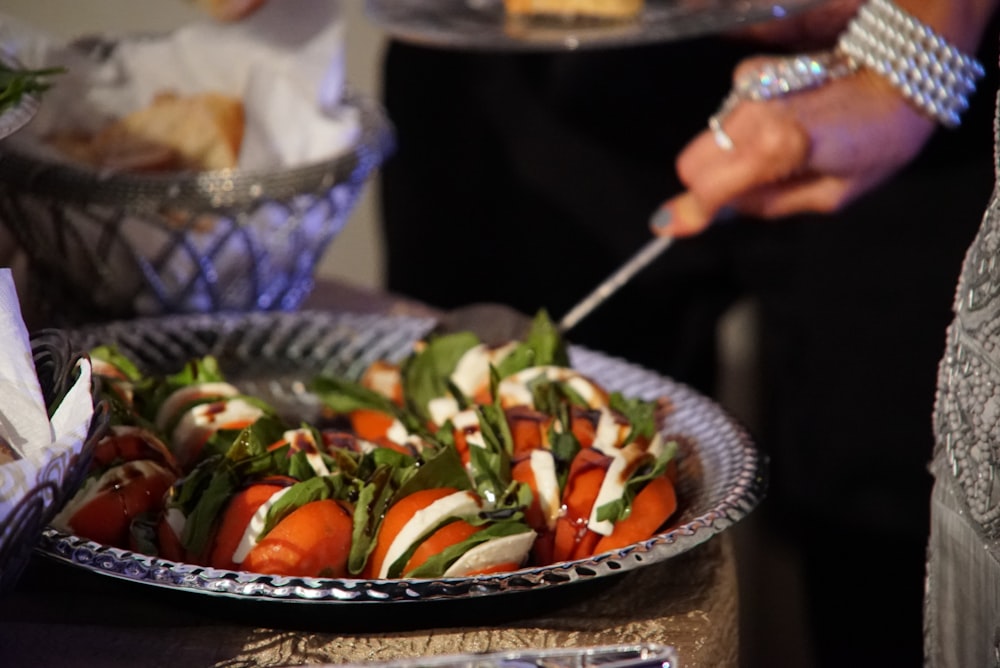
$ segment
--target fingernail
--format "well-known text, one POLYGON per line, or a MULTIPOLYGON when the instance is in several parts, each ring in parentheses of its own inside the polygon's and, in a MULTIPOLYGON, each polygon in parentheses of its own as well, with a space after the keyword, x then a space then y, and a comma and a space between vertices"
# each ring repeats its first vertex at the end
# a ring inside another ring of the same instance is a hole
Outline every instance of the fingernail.
POLYGON ((714 218, 714 223, 727 223, 733 221, 739 216, 739 212, 734 208, 726 206, 720 209, 716 214, 714 218))
POLYGON ((671 209, 667 207, 661 207, 654 215, 651 220, 651 224, 653 228, 659 231, 663 231, 669 226, 673 219, 673 217, 671 209))

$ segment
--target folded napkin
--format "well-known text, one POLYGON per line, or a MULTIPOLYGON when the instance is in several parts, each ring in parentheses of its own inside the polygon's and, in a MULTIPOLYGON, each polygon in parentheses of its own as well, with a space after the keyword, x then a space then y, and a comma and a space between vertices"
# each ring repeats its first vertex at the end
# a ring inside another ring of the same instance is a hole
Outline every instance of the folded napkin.
MULTIPOLYGON (((90 361, 84 357, 78 361, 78 376, 50 419, 34 364, 29 335, 24 324, 10 268, 0 268, 0 338, 5 344, 0 350, 0 440, 7 446, 0 455, 0 548, 6 537, 2 531, 24 497, 45 484, 53 484, 60 488, 61 476, 82 452, 94 414, 90 361)), ((55 513, 57 508, 44 508, 46 512, 55 513)))

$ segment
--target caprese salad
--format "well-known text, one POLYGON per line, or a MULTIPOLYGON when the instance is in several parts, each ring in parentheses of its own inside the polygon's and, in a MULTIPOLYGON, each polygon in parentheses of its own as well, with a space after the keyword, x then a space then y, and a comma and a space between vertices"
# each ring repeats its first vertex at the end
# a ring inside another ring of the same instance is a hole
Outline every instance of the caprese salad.
POLYGON ((323 376, 311 379, 310 389, 325 408, 316 424, 290 424, 262 399, 246 395, 226 379, 212 356, 190 360, 181 371, 165 376, 145 375, 116 348, 104 346, 90 352, 104 397, 111 407, 112 428, 97 446, 88 479, 52 523, 58 528, 102 543, 186 563, 280 575, 369 579, 467 577, 585 558, 644 540, 665 529, 677 512, 676 477, 677 442, 663 437, 659 426, 671 407, 668 400, 646 401, 611 392, 570 366, 565 344, 543 311, 524 340, 491 347, 469 332, 432 336, 419 342, 402 362, 376 361, 357 379, 323 376))

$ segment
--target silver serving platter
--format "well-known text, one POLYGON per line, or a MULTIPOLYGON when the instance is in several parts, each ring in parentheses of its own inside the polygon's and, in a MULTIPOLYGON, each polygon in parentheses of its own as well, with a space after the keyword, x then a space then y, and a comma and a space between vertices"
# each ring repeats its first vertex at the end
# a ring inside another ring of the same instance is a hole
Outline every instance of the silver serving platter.
POLYGON ((365 11, 370 20, 396 39, 436 47, 475 50, 504 51, 529 50, 568 50, 639 45, 669 41, 734 30, 754 23, 783 18, 801 10, 820 4, 821 0, 646 0, 643 12, 633 21, 599 21, 552 19, 533 20, 512 19, 505 14, 502 0, 366 0, 365 11))
MULTIPOLYGON (((592 350, 570 346, 571 363, 613 391, 647 399, 668 396, 676 408, 661 426, 663 434, 681 437, 678 488, 680 517, 674 528, 639 543, 586 559, 525 568, 513 572, 462 578, 375 580, 289 577, 223 570, 172 561, 103 545, 47 527, 36 550, 43 555, 87 571, 160 588, 239 600, 296 602, 319 605, 354 606, 421 601, 453 601, 544 590, 604 578, 669 559, 698 546, 745 517, 761 500, 765 487, 765 464, 745 430, 714 402, 687 387, 648 370, 592 350)), ((246 391, 268 399, 282 412, 308 420, 315 416, 319 403, 304 387, 318 373, 357 375, 375 358, 399 360, 410 352, 412 343, 432 330, 436 322, 428 318, 306 311, 219 315, 174 316, 117 322, 69 331, 70 339, 85 349, 101 344, 116 344, 146 372, 173 371, 195 356, 216 355, 226 376, 246 391)))

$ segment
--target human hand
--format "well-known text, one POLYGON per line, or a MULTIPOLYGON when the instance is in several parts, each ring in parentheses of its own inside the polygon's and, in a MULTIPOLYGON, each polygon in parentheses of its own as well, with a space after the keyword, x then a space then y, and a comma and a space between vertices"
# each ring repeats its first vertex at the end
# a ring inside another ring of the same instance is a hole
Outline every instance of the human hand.
MULTIPOLYGON (((652 225, 655 233, 688 236, 704 230, 724 207, 760 218, 773 219, 797 213, 837 211, 902 168, 919 153, 938 123, 954 128, 984 67, 965 53, 973 51, 998 0, 891 0, 866 0, 863 9, 851 20, 833 50, 774 60, 759 57, 743 61, 734 73, 734 90, 710 122, 711 128, 697 136, 676 158, 677 173, 688 191, 664 204, 652 225)), ((837 12, 848 9, 854 0, 838 0, 827 5, 837 12)))
MULTIPOLYGON (((665 203, 653 232, 687 237, 703 231, 724 207, 758 218, 775 219, 804 212, 834 212, 875 187, 914 158, 932 134, 936 123, 916 110, 882 78, 864 68, 851 75, 831 81, 820 87, 767 101, 741 101, 725 119, 724 130, 733 143, 731 151, 721 148, 712 132, 705 130, 686 146, 676 160, 678 174, 687 191, 665 203)), ((736 78, 760 65, 763 59, 755 58, 742 62, 735 74, 736 78)))

